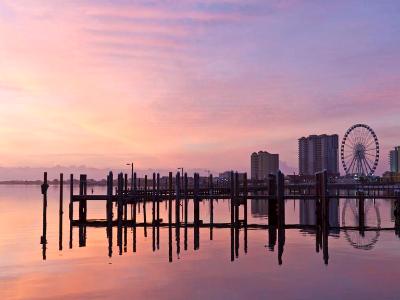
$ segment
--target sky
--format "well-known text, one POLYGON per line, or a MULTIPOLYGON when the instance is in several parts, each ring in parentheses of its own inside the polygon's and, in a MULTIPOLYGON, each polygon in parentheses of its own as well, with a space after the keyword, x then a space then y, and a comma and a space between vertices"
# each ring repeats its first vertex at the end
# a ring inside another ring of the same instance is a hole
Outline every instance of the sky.
POLYGON ((363 122, 374 129, 380 141, 381 155, 378 172, 388 169, 388 151, 400 142, 400 1, 349 1, 181 0, 146 1, 110 0, 0 0, 0 167, 8 168, 82 165, 101 168, 116 168, 132 161, 137 168, 174 169, 181 167, 222 171, 226 169, 249 170, 251 152, 261 150, 279 154, 284 168, 297 170, 297 139, 310 134, 339 134, 340 140, 349 126, 363 122))

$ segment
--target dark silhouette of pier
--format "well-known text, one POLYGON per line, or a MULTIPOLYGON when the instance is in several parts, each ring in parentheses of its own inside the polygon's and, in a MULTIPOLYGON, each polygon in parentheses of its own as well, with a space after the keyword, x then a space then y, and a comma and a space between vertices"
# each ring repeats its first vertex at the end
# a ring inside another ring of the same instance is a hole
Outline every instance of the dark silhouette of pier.
MULTIPOLYGON (((145 176, 142 185, 134 172, 129 187, 127 174, 120 173, 115 180, 112 171, 107 177, 107 195, 87 195, 87 175, 79 175, 79 194, 74 194, 74 177, 70 176, 70 193, 69 210, 70 232, 69 247, 72 248, 73 228, 78 228, 79 247, 86 247, 86 228, 91 227, 106 227, 108 243, 108 256, 113 256, 113 228, 117 227, 117 244, 120 256, 127 251, 127 240, 128 228, 132 228, 133 240, 132 250, 136 253, 136 238, 137 228, 143 228, 145 238, 151 230, 153 252, 160 249, 160 228, 168 228, 169 254, 169 261, 172 261, 173 230, 175 234, 176 251, 179 258, 181 250, 181 230, 183 230, 183 250, 188 250, 188 231, 193 229, 193 250, 200 250, 200 229, 209 229, 209 239, 213 241, 213 230, 218 229, 229 229, 231 240, 231 260, 233 261, 239 257, 240 242, 240 233, 243 233, 243 249, 247 254, 247 230, 265 230, 268 234, 268 249, 274 252, 276 245, 278 250, 278 263, 282 265, 285 242, 286 230, 296 229, 315 233, 316 252, 322 251, 324 263, 328 265, 329 257, 328 245, 330 232, 349 231, 358 231, 362 237, 366 232, 393 231, 399 236, 400 220, 400 192, 394 189, 389 191, 386 186, 372 185, 363 188, 352 185, 346 188, 329 183, 327 171, 316 173, 314 184, 300 185, 287 184, 283 173, 271 174, 265 182, 249 182, 246 173, 241 181, 238 173, 231 173, 229 181, 216 181, 211 174, 206 182, 201 182, 199 174, 195 173, 190 179, 185 172, 182 177, 179 172, 174 176, 171 171, 168 177, 162 179, 159 174, 153 173, 152 180, 145 176), (386 228, 378 226, 373 227, 365 225, 364 205, 366 199, 375 199, 376 196, 382 199, 394 199, 394 207, 395 226, 386 228), (341 226, 337 224, 332 225, 329 221, 330 209, 330 202, 339 203, 340 199, 357 199, 358 211, 358 226, 341 226), (313 201, 315 223, 311 224, 287 224, 285 218, 285 204, 287 199, 299 199, 303 201, 313 201), (256 224, 248 222, 248 199, 255 201, 267 201, 268 224, 256 224), (214 202, 223 199, 228 199, 229 203, 230 222, 214 222, 214 202), (106 219, 88 219, 87 201, 104 201, 106 205, 106 219), (201 201, 208 201, 209 220, 205 221, 200 218, 200 205, 201 201), (163 201, 168 211, 168 220, 160 219, 160 205, 163 201), (189 202, 193 202, 193 221, 188 222, 189 202), (74 204, 78 204, 78 218, 74 219, 74 204), (138 223, 137 218, 139 214, 143 214, 143 221, 138 223), (150 220, 146 210, 151 205, 150 220)), ((43 259, 46 259, 47 173, 45 173, 42 187, 43 199, 43 234, 41 240, 43 247, 43 259)), ((59 249, 62 250, 63 187, 63 174, 60 178, 59 241, 59 249)))

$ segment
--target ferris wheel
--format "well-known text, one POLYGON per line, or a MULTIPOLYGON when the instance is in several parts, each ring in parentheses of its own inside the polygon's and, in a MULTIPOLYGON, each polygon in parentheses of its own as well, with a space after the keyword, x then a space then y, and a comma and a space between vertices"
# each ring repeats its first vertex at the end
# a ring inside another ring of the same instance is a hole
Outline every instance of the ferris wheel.
POLYGON ((349 128, 344 135, 341 145, 341 161, 346 174, 350 175, 366 176, 374 174, 379 160, 379 144, 378 139, 374 131, 368 125, 362 124, 356 124, 349 128))

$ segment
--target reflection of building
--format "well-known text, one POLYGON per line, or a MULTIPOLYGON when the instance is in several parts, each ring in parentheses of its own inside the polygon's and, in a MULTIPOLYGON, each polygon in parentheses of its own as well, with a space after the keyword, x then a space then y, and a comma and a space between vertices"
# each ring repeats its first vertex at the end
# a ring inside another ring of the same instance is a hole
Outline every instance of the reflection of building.
MULTIPOLYGON (((300 200, 300 225, 316 225, 316 201, 311 199, 305 200, 300 200)), ((339 210, 339 199, 330 198, 329 203, 329 222, 330 226, 335 227, 340 227, 339 210)), ((330 231, 336 232, 336 229, 330 231)))
POLYGON ((259 151, 258 153, 254 152, 251 156, 251 179, 255 179, 262 180, 268 178, 268 174, 275 174, 279 169, 279 154, 272 154, 268 152, 264 151, 259 151))
POLYGON ((314 175, 315 173, 326 169, 329 174, 339 174, 338 161, 338 135, 327 135, 311 135, 307 137, 303 137, 298 140, 299 175, 314 175))
POLYGON ((316 223, 316 201, 312 200, 300 200, 300 224, 303 225, 315 225, 316 223))
POLYGON ((253 217, 264 217, 268 216, 268 200, 258 200, 252 199, 251 202, 251 213, 253 217))
POLYGON ((391 150, 389 155, 390 165, 390 171, 395 173, 399 173, 400 171, 400 146, 398 146, 393 149, 395 150, 391 150))

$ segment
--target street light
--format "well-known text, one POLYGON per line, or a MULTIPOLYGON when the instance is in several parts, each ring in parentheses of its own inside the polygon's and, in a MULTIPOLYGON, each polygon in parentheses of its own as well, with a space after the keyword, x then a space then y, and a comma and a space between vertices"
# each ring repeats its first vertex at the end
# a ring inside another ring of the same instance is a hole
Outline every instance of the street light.
POLYGON ((133 180, 134 174, 133 165, 133 161, 132 163, 128 163, 125 165, 131 166, 131 191, 133 191, 133 187, 134 183, 133 180))

